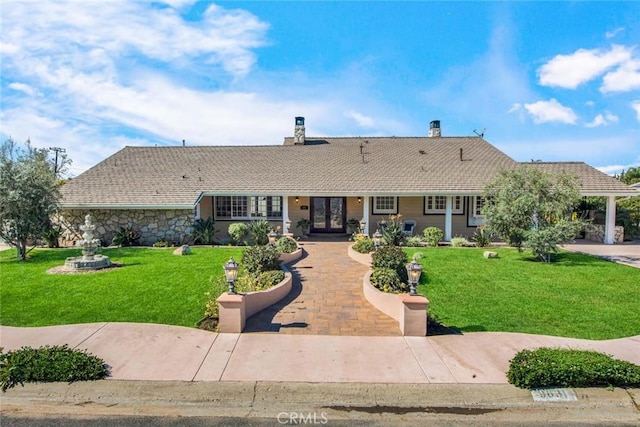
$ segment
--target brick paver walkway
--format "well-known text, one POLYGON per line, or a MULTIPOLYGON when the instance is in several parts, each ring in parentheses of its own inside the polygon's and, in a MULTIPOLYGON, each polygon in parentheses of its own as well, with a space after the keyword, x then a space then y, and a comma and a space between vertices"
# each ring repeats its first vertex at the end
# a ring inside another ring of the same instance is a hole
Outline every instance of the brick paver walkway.
POLYGON ((347 251, 349 242, 333 242, 304 242, 302 246, 306 252, 301 260, 290 266, 294 278, 292 292, 283 300, 248 319, 244 332, 276 332, 294 334, 370 336, 397 336, 401 334, 397 322, 376 309, 365 299, 362 289, 362 279, 369 268, 349 258, 347 251))

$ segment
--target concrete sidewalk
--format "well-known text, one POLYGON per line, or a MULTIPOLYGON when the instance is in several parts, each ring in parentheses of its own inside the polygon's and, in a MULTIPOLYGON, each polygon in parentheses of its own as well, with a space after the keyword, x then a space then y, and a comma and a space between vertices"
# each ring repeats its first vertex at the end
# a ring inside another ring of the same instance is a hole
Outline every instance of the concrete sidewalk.
POLYGON ((506 373, 510 359, 521 349, 545 346, 591 349, 607 353, 640 365, 640 336, 606 341, 594 341, 514 333, 483 332, 427 337, 382 337, 266 334, 261 333, 221 334, 190 328, 152 324, 118 323, 96 323, 35 328, 0 327, 0 345, 6 351, 25 346, 59 345, 66 344, 73 348, 83 349, 103 359, 111 368, 111 378, 117 380, 234 381, 249 382, 262 381, 324 383, 376 383, 502 384, 507 384, 506 373))

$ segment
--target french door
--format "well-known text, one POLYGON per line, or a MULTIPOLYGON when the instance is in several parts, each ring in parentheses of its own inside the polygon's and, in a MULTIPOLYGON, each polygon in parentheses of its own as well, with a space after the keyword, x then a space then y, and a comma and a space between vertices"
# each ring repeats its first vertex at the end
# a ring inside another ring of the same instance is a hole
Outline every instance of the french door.
POLYGON ((311 216, 311 233, 342 233, 346 232, 346 198, 340 197, 312 197, 310 201, 311 207, 310 218, 311 216))

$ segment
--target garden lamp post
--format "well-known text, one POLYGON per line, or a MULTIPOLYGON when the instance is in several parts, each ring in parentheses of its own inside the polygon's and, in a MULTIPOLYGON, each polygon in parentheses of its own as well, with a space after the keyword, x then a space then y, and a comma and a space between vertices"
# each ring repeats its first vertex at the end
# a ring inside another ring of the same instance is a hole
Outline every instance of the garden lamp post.
POLYGON ((364 217, 360 220, 359 226, 360 224, 360 231, 363 235, 367 223, 364 217))
POLYGON ((236 295, 235 288, 235 282, 237 278, 238 268, 238 264, 231 257, 228 262, 226 262, 223 266, 225 273, 226 280, 229 285, 228 295, 236 295))
POLYGON ((277 238, 277 234, 275 231, 271 231, 268 235, 269 244, 272 246, 274 246, 277 238))
POLYGON ((422 270, 422 266, 414 260, 412 262, 407 264, 406 267, 410 289, 409 295, 415 296, 418 295, 416 291, 416 286, 419 281, 421 274, 422 270))
POLYGON ((373 238, 376 252, 379 249, 381 242, 382 235, 379 230, 375 230, 377 231, 373 234, 373 238))
POLYGON ((291 233, 291 231, 292 221, 289 219, 288 218, 285 222, 286 231, 287 233, 291 233))

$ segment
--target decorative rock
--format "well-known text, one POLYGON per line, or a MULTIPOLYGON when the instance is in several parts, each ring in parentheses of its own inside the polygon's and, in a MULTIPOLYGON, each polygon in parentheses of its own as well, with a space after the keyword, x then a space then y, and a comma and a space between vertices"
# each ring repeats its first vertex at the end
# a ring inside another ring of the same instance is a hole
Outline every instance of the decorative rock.
POLYGON ((187 245, 183 245, 183 246, 176 248, 173 252, 174 255, 189 255, 191 252, 191 250, 189 246, 187 245))
POLYGON ((493 258, 497 258, 499 253, 490 251, 485 251, 483 254, 484 258, 488 259, 493 258))

